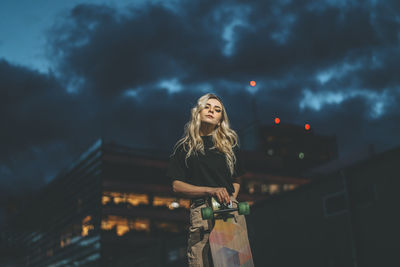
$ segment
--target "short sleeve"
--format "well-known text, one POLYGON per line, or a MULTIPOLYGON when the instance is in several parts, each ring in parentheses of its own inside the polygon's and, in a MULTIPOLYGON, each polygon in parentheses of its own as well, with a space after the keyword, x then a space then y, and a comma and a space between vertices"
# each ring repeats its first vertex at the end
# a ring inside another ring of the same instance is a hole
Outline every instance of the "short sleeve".
POLYGON ((233 147, 233 151, 236 157, 236 162, 234 166, 234 172, 232 176, 233 182, 238 183, 240 183, 240 178, 246 171, 245 172, 245 167, 243 163, 242 156, 241 158, 240 150, 238 146, 233 147))
POLYGON ((183 145, 179 145, 174 154, 170 156, 167 170, 166 175, 169 179, 170 179, 171 183, 175 180, 186 181, 187 179, 188 169, 185 164, 185 159, 186 153, 183 149, 183 145))

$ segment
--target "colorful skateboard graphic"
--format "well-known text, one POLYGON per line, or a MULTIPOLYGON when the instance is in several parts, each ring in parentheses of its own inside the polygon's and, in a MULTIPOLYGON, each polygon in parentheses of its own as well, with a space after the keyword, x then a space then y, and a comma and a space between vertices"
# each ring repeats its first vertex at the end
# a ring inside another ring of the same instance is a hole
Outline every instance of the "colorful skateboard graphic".
POLYGON ((254 266, 248 237, 246 224, 244 216, 238 216, 241 215, 247 215, 250 211, 249 204, 246 202, 236 204, 231 202, 229 205, 219 204, 213 197, 211 200, 211 207, 203 208, 201 211, 203 219, 212 219, 215 223, 210 235, 209 239, 214 266, 219 267, 246 266, 250 267, 254 266))

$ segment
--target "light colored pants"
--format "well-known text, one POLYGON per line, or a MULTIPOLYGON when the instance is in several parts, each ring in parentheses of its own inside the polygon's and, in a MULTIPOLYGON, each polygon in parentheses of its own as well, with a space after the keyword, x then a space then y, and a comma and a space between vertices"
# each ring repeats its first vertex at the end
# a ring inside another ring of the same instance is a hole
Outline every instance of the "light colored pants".
MULTIPOLYGON (((201 208, 207 207, 208 203, 203 204, 199 206, 195 207, 194 202, 190 207, 190 223, 189 232, 187 253, 188 261, 190 267, 198 267, 213 266, 210 247, 209 240, 209 236, 210 232, 213 227, 212 220, 203 220, 201 216, 201 208)), ((246 226, 246 222, 243 215, 239 215, 236 210, 233 214, 240 224, 246 226)), ((232 203, 234 208, 236 208, 238 202, 231 196, 232 203)))

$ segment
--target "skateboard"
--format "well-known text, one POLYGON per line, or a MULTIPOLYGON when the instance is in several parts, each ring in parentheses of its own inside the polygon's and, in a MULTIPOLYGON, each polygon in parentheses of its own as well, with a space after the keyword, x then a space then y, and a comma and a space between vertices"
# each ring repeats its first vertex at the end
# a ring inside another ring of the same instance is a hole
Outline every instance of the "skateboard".
POLYGON ((215 198, 211 198, 211 207, 201 208, 202 220, 212 220, 214 225, 209 236, 209 240, 213 262, 215 267, 230 267, 241 266, 252 267, 254 266, 248 236, 246 224, 244 216, 238 216, 241 215, 248 215, 250 212, 250 208, 248 202, 243 202, 236 204, 231 201, 228 205, 219 203, 215 198))

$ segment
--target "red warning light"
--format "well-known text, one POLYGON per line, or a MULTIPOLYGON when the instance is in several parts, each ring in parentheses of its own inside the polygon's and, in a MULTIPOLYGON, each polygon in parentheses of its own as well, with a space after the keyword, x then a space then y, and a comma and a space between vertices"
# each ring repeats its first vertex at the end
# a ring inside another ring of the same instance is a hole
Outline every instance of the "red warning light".
POLYGON ((256 84, 256 82, 254 81, 250 81, 250 84, 253 88, 256 84))
POLYGON ((308 130, 306 131, 310 130, 310 125, 309 124, 305 124, 305 130, 308 130))
POLYGON ((278 118, 279 117, 275 118, 275 124, 279 124, 280 123, 280 119, 278 118))

